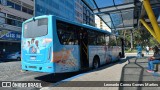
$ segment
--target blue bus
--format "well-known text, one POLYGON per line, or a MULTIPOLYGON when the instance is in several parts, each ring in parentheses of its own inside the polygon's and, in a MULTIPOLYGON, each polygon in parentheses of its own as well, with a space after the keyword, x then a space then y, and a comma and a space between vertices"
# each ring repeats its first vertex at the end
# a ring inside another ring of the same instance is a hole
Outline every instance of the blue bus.
POLYGON ((73 72, 89 68, 98 68, 99 66, 104 64, 113 62, 118 60, 122 55, 123 49, 122 50, 123 45, 117 43, 117 36, 114 35, 107 31, 102 30, 88 25, 76 23, 53 15, 43 15, 45 16, 40 16, 29 19, 24 22, 22 26, 22 39, 21 46, 22 70, 34 71, 52 73, 58 73, 73 72))

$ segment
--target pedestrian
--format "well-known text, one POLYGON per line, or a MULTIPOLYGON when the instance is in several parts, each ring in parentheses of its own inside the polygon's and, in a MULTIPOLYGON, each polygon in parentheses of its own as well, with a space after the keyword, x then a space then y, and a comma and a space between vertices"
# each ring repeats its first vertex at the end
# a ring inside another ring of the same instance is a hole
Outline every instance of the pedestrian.
POLYGON ((156 64, 160 63, 160 52, 158 47, 156 45, 153 49, 154 53, 154 55, 148 58, 148 67, 147 72, 152 73, 154 72, 154 64, 156 64))
POLYGON ((149 48, 150 47, 146 46, 146 54, 150 55, 149 54, 149 48))
POLYGON ((136 48, 137 48, 137 57, 141 57, 142 55, 142 48, 140 44, 138 44, 136 48))

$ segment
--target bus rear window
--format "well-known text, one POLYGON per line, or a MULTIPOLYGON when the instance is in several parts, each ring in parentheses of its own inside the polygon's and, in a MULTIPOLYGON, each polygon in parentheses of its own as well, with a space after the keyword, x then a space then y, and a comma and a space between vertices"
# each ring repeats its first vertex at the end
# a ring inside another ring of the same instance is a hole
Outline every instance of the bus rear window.
POLYGON ((44 19, 38 19, 34 21, 31 21, 25 24, 24 27, 24 37, 27 38, 33 38, 47 35, 48 31, 48 19, 46 18, 42 18, 44 19))

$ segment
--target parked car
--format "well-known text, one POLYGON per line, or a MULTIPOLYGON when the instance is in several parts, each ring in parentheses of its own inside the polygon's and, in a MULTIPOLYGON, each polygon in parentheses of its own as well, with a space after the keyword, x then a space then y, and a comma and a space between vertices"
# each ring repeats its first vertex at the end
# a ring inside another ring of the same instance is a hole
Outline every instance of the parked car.
POLYGON ((20 52, 15 52, 7 55, 7 59, 10 59, 21 60, 21 52, 19 51, 20 52))
POLYGON ((4 56, 2 51, 0 51, 0 58, 4 58, 2 57, 4 56))

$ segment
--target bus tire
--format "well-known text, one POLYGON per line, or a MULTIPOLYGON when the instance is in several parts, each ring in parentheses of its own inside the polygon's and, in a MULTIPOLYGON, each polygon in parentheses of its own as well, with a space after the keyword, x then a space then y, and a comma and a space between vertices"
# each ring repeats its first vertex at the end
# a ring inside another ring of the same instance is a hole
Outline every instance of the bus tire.
POLYGON ((100 65, 100 61, 98 56, 95 56, 93 60, 92 68, 95 69, 97 69, 100 65))

